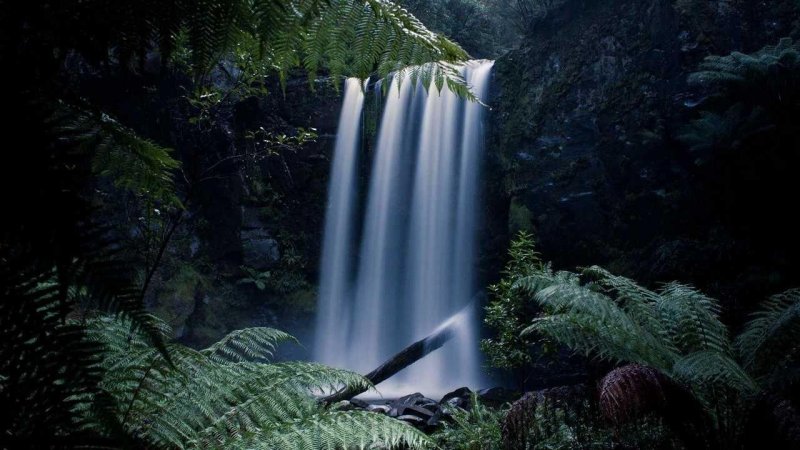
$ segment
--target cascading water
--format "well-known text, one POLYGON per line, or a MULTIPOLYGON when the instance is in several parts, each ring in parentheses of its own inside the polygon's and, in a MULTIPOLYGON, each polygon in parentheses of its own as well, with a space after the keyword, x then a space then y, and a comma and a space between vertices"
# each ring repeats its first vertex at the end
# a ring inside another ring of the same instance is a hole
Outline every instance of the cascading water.
POLYGON ((347 342, 343 339, 337 339, 341 330, 347 328, 350 320, 350 306, 347 301, 351 276, 352 258, 351 249, 354 232, 354 225, 357 181, 356 172, 361 119, 364 101, 364 95, 358 79, 348 79, 345 84, 345 91, 338 129, 328 194, 328 208, 326 215, 322 256, 315 349, 315 353, 323 356, 322 361, 334 365, 336 360, 323 355, 339 355, 347 351, 347 342))
MULTIPOLYGON (((457 324, 457 334, 449 343, 377 387, 382 394, 389 395, 420 391, 428 395, 438 395, 453 387, 480 384, 477 335, 474 312, 468 308, 475 289, 473 268, 475 256, 478 200, 477 189, 483 144, 482 121, 484 106, 459 98, 445 86, 441 92, 394 80, 388 90, 372 162, 362 228, 354 221, 358 140, 363 99, 357 80, 347 84, 335 151, 323 251, 315 359, 321 362, 366 373, 406 346, 430 334, 444 322, 457 324), (360 240, 355 234, 361 228, 360 240)), ((486 96, 493 62, 477 61, 462 66, 462 74, 480 99, 486 96)))

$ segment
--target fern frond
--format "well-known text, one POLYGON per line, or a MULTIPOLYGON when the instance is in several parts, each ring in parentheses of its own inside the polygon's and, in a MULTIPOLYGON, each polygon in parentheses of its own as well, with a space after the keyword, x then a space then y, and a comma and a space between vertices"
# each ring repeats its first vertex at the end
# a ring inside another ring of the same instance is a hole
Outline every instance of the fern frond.
POLYGON ((3 252, 0 270, 0 382, 0 403, 5 406, 0 410, 0 432, 6 437, 14 437, 22 442, 26 440, 45 442, 58 436, 98 428, 99 422, 94 417, 75 415, 79 411, 94 408, 102 414, 113 416, 113 407, 106 404, 94 404, 92 400, 104 396, 100 382, 103 372, 99 365, 103 346, 88 339, 82 327, 74 323, 64 323, 64 308, 71 308, 71 303, 66 291, 55 281, 53 270, 30 271, 30 262, 18 260, 3 252))
POLYGON ((72 143, 92 155, 92 168, 95 173, 113 180, 116 186, 147 198, 154 204, 161 204, 165 207, 180 207, 181 203, 175 192, 173 173, 181 164, 170 155, 171 150, 159 146, 148 140, 142 138, 106 114, 97 115, 74 107, 65 107, 69 118, 59 129, 72 143))
POLYGON ((728 356, 732 356, 732 349, 727 328, 719 319, 720 306, 718 301, 705 295, 691 287, 677 283, 668 283, 659 293, 663 299, 658 304, 658 313, 665 326, 672 345, 684 354, 707 350, 719 352, 728 356))
POLYGON ((759 386, 743 369, 741 365, 728 355, 712 350, 704 350, 689 354, 679 359, 675 365, 674 372, 676 378, 696 388, 695 394, 702 398, 707 394, 710 389, 715 386, 723 386, 745 394, 751 395, 759 392, 759 386))
POLYGON ((784 358, 793 354, 792 350, 800 338, 800 289, 793 289, 771 297, 762 304, 759 311, 755 313, 735 340, 737 352, 745 368, 760 377, 764 377, 777 370, 782 368, 784 358))
MULTIPOLYGON (((375 71, 382 79, 393 73, 401 80, 411 73, 425 72, 428 77, 437 80, 437 89, 442 90, 445 80, 452 92, 471 100, 475 99, 465 81, 453 64, 465 61, 469 57, 458 45, 447 39, 430 31, 410 13, 392 2, 384 0, 331 0, 329 5, 319 7, 319 17, 311 20, 305 29, 302 42, 288 42, 281 32, 276 33, 275 41, 280 44, 274 51, 275 56, 289 54, 297 56, 309 73, 316 73, 324 62, 336 81, 342 76, 366 78, 375 71)), ((278 59, 277 67, 283 73, 295 65, 293 60, 278 59)), ((423 79, 424 84, 427 89, 430 85, 423 79)))
POLYGON ((252 328, 232 333, 208 349, 197 351, 178 344, 167 344, 169 360, 131 326, 131 321, 105 316, 88 318, 87 325, 92 342, 102 343, 108 350, 101 364, 105 374, 101 384, 119 406, 116 417, 128 433, 134 433, 156 446, 183 448, 295 448, 289 445, 310 445, 314 448, 341 448, 383 446, 395 449, 407 444, 410 448, 420 448, 429 441, 420 433, 405 424, 381 415, 341 412, 325 408, 317 401, 316 394, 349 387, 365 390, 374 387, 367 379, 353 372, 330 368, 319 364, 299 362, 267 364, 246 361, 252 356, 263 358, 265 350, 271 352, 277 343, 294 339, 288 334, 268 328, 252 328))
POLYGON ((317 414, 295 423, 290 423, 258 436, 252 443, 253 447, 245 445, 237 448, 256 448, 286 450, 299 450, 323 448, 331 449, 362 448, 369 448, 373 447, 394 449, 407 448, 420 449, 434 447, 433 442, 424 434, 405 423, 381 414, 359 411, 348 412, 324 410, 317 414))
POLYGON ((593 289, 591 285, 582 285, 576 275, 562 272, 550 275, 545 271, 539 274, 521 280, 520 285, 533 290, 535 299, 546 308, 546 316, 536 320, 523 333, 535 331, 541 332, 577 351, 587 354, 593 353, 604 359, 636 362, 669 371, 676 355, 671 347, 663 345, 662 332, 661 328, 651 329, 635 320, 613 299, 593 289))
POLYGON ((268 361, 272 356, 277 345, 284 342, 298 342, 295 338, 287 333, 271 328, 259 327, 233 331, 216 343, 202 352, 215 362, 238 362, 255 360, 268 361))

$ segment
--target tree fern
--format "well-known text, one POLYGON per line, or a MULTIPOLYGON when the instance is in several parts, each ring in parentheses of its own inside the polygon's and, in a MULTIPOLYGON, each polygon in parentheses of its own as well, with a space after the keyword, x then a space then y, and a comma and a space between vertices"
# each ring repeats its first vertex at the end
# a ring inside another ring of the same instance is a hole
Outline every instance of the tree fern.
MULTIPOLYGON (((759 386, 745 371, 738 362, 726 354, 712 350, 705 350, 691 353, 679 359, 673 369, 673 377, 699 389, 715 386, 723 386, 745 395, 753 395, 759 391, 759 386)), ((699 392, 702 399, 703 393, 699 392)))
MULTIPOLYGON (((627 370, 636 375, 636 382, 649 389, 664 383, 639 374, 655 369, 672 380, 675 387, 684 386, 705 409, 709 422, 716 432, 714 439, 725 446, 740 437, 743 416, 763 392, 781 393, 794 381, 798 366, 796 358, 800 333, 800 294, 795 289, 768 299, 732 345, 727 328, 719 319, 720 303, 689 286, 672 282, 654 292, 628 279, 614 275, 598 266, 583 270, 583 277, 567 272, 555 272, 544 266, 517 283, 531 294, 533 299, 544 307, 544 313, 524 331, 541 333, 579 352, 616 362, 633 363, 627 370)), ((628 383, 626 376, 609 379, 611 396, 603 400, 611 414, 619 407, 627 418, 627 408, 637 406, 621 402, 618 383, 628 383)))
POLYGON ((168 364, 163 354, 130 331, 130 323, 107 317, 90 319, 88 326, 90 339, 106 346, 107 352, 102 364, 105 375, 101 384, 115 400, 118 420, 128 432, 154 445, 169 448, 364 448, 376 445, 394 448, 404 445, 418 449, 429 444, 427 438, 406 424, 384 416, 371 413, 346 412, 320 405, 313 394, 345 386, 372 387, 366 379, 354 373, 330 368, 315 363, 261 363, 253 360, 265 361, 279 341, 294 340, 291 336, 273 329, 259 328, 236 331, 206 350, 196 351, 178 344, 169 344, 168 350, 173 364, 168 364))
MULTIPOLYGON (((602 293, 597 286, 582 284, 577 276, 568 272, 554 273, 547 269, 519 282, 519 286, 535 293, 534 298, 545 307, 547 314, 537 320, 523 333, 540 332, 587 354, 595 353, 604 359, 635 362, 666 370, 673 365, 677 355, 672 347, 661 338, 668 333, 654 319, 656 311, 642 312, 655 307, 647 302, 648 296, 622 296, 622 304, 602 293), (625 308, 635 312, 629 315, 625 308), (649 329, 647 324, 657 326, 649 329)), ((621 285, 622 278, 610 281, 621 285)), ((595 267, 594 274, 602 273, 595 267)))
POLYGON ((259 327, 234 331, 202 352, 212 359, 218 362, 235 362, 253 360, 269 360, 273 355, 274 350, 279 343, 290 341, 297 342, 294 337, 284 332, 270 328, 259 327))
POLYGON ((790 99, 781 98, 787 88, 791 90, 796 90, 798 86, 793 86, 793 81, 797 78, 800 67, 800 51, 797 44, 789 38, 783 38, 776 46, 767 46, 760 50, 751 54, 746 54, 735 52, 725 56, 709 56, 700 65, 698 71, 690 75, 689 84, 713 86, 734 90, 733 94, 740 98, 747 97, 757 103, 783 102, 790 99))
MULTIPOLYGON (((688 79, 689 84, 703 89, 708 96, 698 117, 680 130, 677 138, 686 143, 692 151, 700 153, 721 150, 737 149, 745 145, 748 140, 768 132, 792 133, 800 102, 800 47, 789 38, 784 38, 777 45, 765 47, 751 54, 736 52, 723 56, 708 56, 699 66, 697 72, 691 74, 688 79)), ((705 162, 705 158, 699 155, 697 163, 705 162)), ((758 151, 763 151, 763 144, 756 146, 758 151)), ((793 141, 783 145, 793 146, 793 141)))
POLYGON ((575 274, 554 272, 545 269, 520 281, 520 286, 532 293, 535 300, 546 308, 543 316, 535 320, 524 332, 540 332, 576 350, 613 361, 637 363, 655 368, 676 381, 691 386, 700 398, 713 386, 728 388, 751 396, 763 387, 755 379, 768 374, 755 370, 769 363, 771 369, 784 368, 792 362, 800 327, 797 317, 799 295, 792 291, 773 297, 736 340, 738 352, 734 350, 727 328, 719 319, 720 305, 717 301, 688 286, 670 282, 658 291, 650 291, 623 277, 615 276, 599 267, 592 267, 583 272, 593 283, 583 283, 575 274))
MULTIPOLYGON (((737 353, 744 367, 755 376, 766 383, 771 384, 781 381, 781 375, 791 368, 792 363, 796 364, 797 348, 797 343, 800 338, 800 290, 794 289, 771 297, 763 303, 759 311, 755 313, 735 341, 737 353)), ((783 382, 791 381, 785 378, 783 382)))

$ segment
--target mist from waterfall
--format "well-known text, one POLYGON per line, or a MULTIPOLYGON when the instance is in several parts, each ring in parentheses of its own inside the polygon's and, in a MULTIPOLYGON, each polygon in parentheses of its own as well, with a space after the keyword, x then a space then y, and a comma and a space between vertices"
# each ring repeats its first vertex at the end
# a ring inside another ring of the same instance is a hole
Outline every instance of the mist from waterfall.
MULTIPOLYGON (((447 320, 457 325, 456 338, 377 387, 383 396, 400 395, 418 391, 433 397, 460 386, 480 387, 478 328, 474 309, 469 307, 477 288, 474 274, 480 167, 483 154, 483 127, 484 105, 459 98, 445 86, 441 91, 394 79, 387 90, 372 161, 364 210, 356 213, 358 153, 361 119, 352 115, 362 109, 363 99, 358 82, 348 81, 336 145, 329 194, 322 263, 315 360, 365 374, 414 341, 427 336, 447 320), (364 221, 356 222, 356 214, 362 214, 364 221)), ((478 98, 486 98, 493 61, 472 61, 460 70, 478 98)))

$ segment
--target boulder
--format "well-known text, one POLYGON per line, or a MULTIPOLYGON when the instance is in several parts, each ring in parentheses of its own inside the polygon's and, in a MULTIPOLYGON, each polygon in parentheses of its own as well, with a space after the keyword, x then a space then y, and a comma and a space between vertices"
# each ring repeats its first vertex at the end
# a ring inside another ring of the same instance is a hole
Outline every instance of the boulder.
POLYGON ((433 416, 428 419, 426 423, 426 424, 429 430, 430 429, 438 427, 444 413, 444 412, 440 407, 433 416))
POLYGON ((388 414, 393 417, 397 417, 409 414, 423 416, 426 420, 430 417, 440 408, 436 401, 426 397, 419 393, 415 393, 397 399, 389 403, 389 410, 388 414))
POLYGON ((476 394, 481 404, 492 407, 498 407, 504 404, 513 402, 520 397, 520 393, 516 391, 511 390, 501 387, 493 387, 491 388, 478 390, 476 394))
POLYGON ((468 409, 471 402, 472 392, 468 387, 462 387, 444 395, 439 403, 442 405, 446 405, 452 407, 459 407, 463 409, 468 409))
POLYGON ((392 402, 393 405, 411 405, 416 404, 426 398, 420 393, 412 393, 414 394, 407 395, 399 398, 392 402))
POLYGON ((413 415, 419 417, 427 422, 431 418, 435 416, 437 411, 438 411, 438 407, 433 410, 420 406, 408 405, 410 406, 405 406, 398 409, 400 416, 405 415, 413 415))

